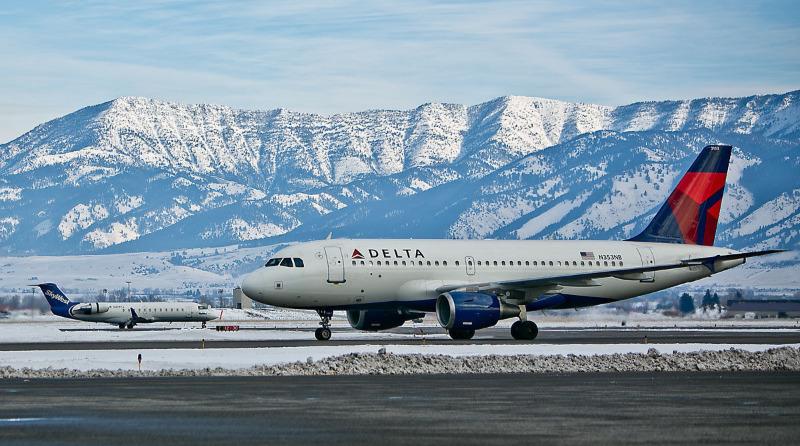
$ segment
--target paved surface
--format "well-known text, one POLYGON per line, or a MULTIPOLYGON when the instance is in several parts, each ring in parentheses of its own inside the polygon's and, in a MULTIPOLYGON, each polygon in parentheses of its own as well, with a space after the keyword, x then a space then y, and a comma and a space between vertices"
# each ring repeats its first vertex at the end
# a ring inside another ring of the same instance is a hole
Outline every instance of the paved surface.
POLYGON ((124 445, 273 444, 378 444, 385 446, 398 444, 473 445, 500 444, 743 444, 795 445, 800 434, 800 373, 621 373, 603 374, 530 375, 524 374, 474 375, 231 378, 191 378, 5 381, 0 384, 0 444, 124 445))
MULTIPOLYGON (((800 344, 800 331, 791 330, 783 331, 763 329, 744 329, 733 331, 726 329, 657 330, 621 329, 542 329, 535 342, 550 344, 598 344, 643 343, 646 337, 649 344, 675 343, 774 344, 800 344)), ((424 339, 411 335, 419 329, 394 329, 393 332, 407 334, 408 338, 398 337, 387 337, 377 333, 353 340, 336 340, 337 335, 355 332, 348 329, 334 329, 333 338, 325 345, 361 345, 368 344, 379 345, 392 344, 409 345, 425 343, 430 344, 506 344, 524 342, 513 340, 507 328, 492 328, 481 330, 471 341, 454 341, 448 338, 424 339)), ((199 341, 123 341, 98 341, 82 342, 0 343, 0 351, 53 350, 147 349, 184 348, 199 348, 199 341)), ((320 344, 313 338, 313 329, 291 330, 308 332, 308 339, 283 339, 250 341, 244 340, 205 340, 205 348, 245 348, 308 346, 320 344)), ((426 334, 445 334, 441 328, 424 329, 426 334)))

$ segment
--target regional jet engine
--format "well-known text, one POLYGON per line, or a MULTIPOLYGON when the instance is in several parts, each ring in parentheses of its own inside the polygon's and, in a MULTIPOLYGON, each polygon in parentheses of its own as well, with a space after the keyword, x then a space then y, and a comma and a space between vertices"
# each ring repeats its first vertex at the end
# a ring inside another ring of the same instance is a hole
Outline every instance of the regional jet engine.
POLYGON ((71 310, 72 315, 88 315, 102 313, 109 311, 110 308, 108 304, 104 303, 85 303, 74 306, 71 310))

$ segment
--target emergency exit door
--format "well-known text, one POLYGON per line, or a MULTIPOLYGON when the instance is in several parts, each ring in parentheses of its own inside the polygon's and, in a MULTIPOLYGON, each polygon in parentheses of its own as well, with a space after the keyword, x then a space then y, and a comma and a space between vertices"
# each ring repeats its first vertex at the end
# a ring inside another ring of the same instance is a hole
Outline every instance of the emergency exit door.
POLYGON ((473 257, 471 256, 467 256, 465 257, 465 261, 466 271, 467 275, 474 275, 475 273, 475 261, 473 257))
MULTIPOLYGON (((637 248, 642 262, 642 267, 654 266, 655 264, 654 256, 651 248, 637 248)), ((639 280, 642 282, 653 282, 655 279, 655 271, 648 271, 642 273, 643 278, 639 280)))
POLYGON ((341 283, 345 282, 344 263, 342 252, 339 247, 326 247, 324 248, 327 261, 328 271, 328 277, 327 282, 332 283, 341 283))

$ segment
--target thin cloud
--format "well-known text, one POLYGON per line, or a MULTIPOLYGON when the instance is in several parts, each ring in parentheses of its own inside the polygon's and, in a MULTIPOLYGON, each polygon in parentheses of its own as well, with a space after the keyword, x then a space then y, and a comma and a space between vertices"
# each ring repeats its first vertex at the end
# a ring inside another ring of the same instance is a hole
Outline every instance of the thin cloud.
POLYGON ((503 95, 524 95, 617 105, 638 100, 780 92, 800 87, 800 5, 783 1, 749 2, 733 8, 726 2, 537 2, 521 1, 295 2, 179 2, 150 0, 139 2, 67 2, 10 4, 0 10, 0 52, 6 65, 0 72, 0 113, 15 118, 0 120, 0 141, 9 140, 43 121, 86 105, 124 95, 146 96, 185 102, 210 102, 245 108, 285 108, 326 114, 380 108, 405 109, 433 101, 475 104, 503 95), (30 104, 31 114, 17 113, 13 104, 30 104))

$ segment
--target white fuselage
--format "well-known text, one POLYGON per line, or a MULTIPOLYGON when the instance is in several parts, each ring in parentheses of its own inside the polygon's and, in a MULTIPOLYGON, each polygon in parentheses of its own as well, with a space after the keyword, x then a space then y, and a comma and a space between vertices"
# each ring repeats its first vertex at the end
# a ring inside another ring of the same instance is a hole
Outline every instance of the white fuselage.
MULTIPOLYGON (((335 239, 295 244, 275 253, 273 258, 301 258, 304 267, 275 266, 263 267, 246 276, 242 285, 245 295, 257 301, 282 307, 324 309, 343 309, 387 305, 398 305, 422 311, 434 311, 433 305, 438 294, 437 290, 444 286, 540 278, 680 262, 685 260, 737 253, 732 249, 708 246, 617 241, 418 240, 363 240, 335 239)), ((615 300, 631 298, 710 276, 710 269, 699 265, 646 273, 645 277, 627 278, 608 277, 597 279, 593 286, 563 286, 558 293, 615 300)), ((716 262, 715 273, 744 263, 741 259, 716 262)))
POLYGON ((70 317, 79 320, 93 322, 101 322, 117 324, 125 324, 132 321, 134 312, 138 318, 135 323, 166 322, 206 322, 219 318, 218 312, 206 305, 190 302, 155 302, 151 303, 131 302, 114 303, 110 302, 100 302, 96 303, 79 303, 70 309, 70 317))

